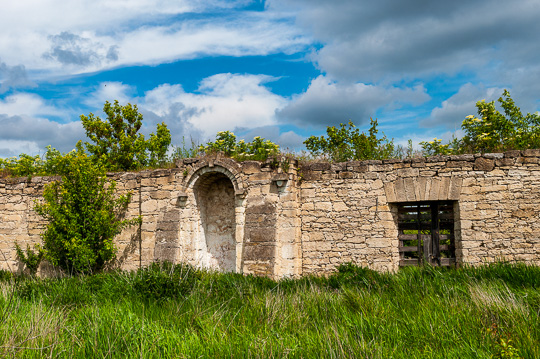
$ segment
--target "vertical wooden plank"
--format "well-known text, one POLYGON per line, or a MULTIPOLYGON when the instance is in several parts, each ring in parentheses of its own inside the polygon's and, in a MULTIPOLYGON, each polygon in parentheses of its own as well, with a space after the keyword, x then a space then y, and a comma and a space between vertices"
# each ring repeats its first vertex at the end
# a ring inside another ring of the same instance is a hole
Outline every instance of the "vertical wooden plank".
POLYGON ((439 202, 435 202, 430 205, 431 211, 431 251, 430 256, 432 264, 440 265, 440 243, 439 220, 439 202))

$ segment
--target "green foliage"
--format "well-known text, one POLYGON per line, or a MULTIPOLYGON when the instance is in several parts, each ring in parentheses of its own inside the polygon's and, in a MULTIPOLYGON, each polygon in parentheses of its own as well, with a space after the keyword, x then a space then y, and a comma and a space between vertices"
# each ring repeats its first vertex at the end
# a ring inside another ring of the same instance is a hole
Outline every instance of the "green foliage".
POLYGON ((164 123, 158 124, 156 134, 152 133, 147 141, 139 131, 142 126, 143 117, 136 105, 128 104, 122 107, 116 100, 113 105, 107 101, 104 106, 103 110, 107 117, 105 121, 91 113, 87 116, 81 115, 81 120, 87 136, 93 143, 86 142, 85 146, 94 161, 103 164, 107 170, 116 171, 125 170, 135 170, 148 166, 153 167, 161 165, 167 160, 167 151, 171 141, 170 131, 164 123))
POLYGON ((371 119, 370 125, 369 134, 361 133, 350 120, 348 126, 344 124, 340 124, 340 128, 333 127, 327 127, 327 137, 323 136, 319 137, 313 136, 309 137, 304 143, 307 149, 315 156, 323 156, 335 162, 342 162, 352 160, 385 159, 395 157, 395 147, 392 139, 389 141, 384 134, 382 138, 377 137, 378 130, 377 129, 378 121, 371 119))
POLYGON ((42 161, 39 155, 32 156, 22 153, 17 157, 13 157, 5 159, 0 158, 0 168, 4 176, 22 177, 26 177, 31 176, 39 172, 42 166, 42 161))
POLYGON ((341 264, 337 268, 337 272, 331 275, 328 280, 331 287, 336 288, 351 286, 360 286, 368 288, 378 288, 381 286, 390 284, 391 276, 385 273, 381 273, 364 267, 360 267, 350 262, 341 264))
POLYGON ((116 249, 113 243, 113 238, 125 227, 136 223, 141 219, 126 220, 121 217, 131 199, 131 194, 125 195, 115 198, 115 182, 107 182, 104 168, 94 164, 92 160, 79 152, 65 157, 58 168, 62 169, 62 180, 51 183, 44 190, 42 203, 36 203, 35 211, 49 221, 43 234, 44 247, 48 259, 52 264, 60 267, 70 273, 82 273, 95 272, 101 270, 107 262, 115 257, 116 249))
POLYGON ((144 298, 149 299, 161 299, 185 296, 191 291, 198 276, 198 274, 194 268, 188 265, 179 264, 175 265, 169 262, 162 262, 160 263, 153 263, 148 267, 138 270, 133 282, 133 288, 135 292, 144 298))
POLYGON ((11 281, 14 277, 13 273, 10 270, 0 269, 0 282, 6 282, 11 281))
POLYGON ((254 137, 253 141, 246 143, 243 139, 237 142, 236 137, 231 131, 222 131, 217 133, 215 142, 209 142, 205 145, 200 146, 200 152, 207 153, 223 152, 227 155, 237 160, 254 160, 263 161, 273 156, 277 156, 279 153, 279 146, 269 140, 266 140, 258 136, 254 137))
POLYGON ((181 145, 177 146, 173 146, 172 154, 170 157, 172 161, 179 159, 194 158, 198 155, 200 150, 200 146, 191 138, 189 146, 186 142, 185 137, 182 137, 182 141, 181 145))
POLYGON ((496 109, 494 101, 486 103, 484 99, 476 103, 479 117, 468 115, 461 125, 466 134, 462 139, 462 144, 463 150, 469 153, 484 152, 500 152, 515 149, 519 150, 531 148, 540 148, 540 113, 532 114, 528 113, 524 116, 519 107, 516 106, 508 91, 504 90, 503 95, 497 100, 504 111, 504 115, 496 109))
POLYGON ((135 272, 115 272, 96 275, 47 279, 25 278, 2 284, 0 295, 0 357, 139 358, 177 357, 232 358, 241 357, 340 358, 349 357, 368 358, 540 358, 540 292, 537 284, 540 273, 539 266, 500 263, 495 265, 451 269, 428 267, 405 268, 395 273, 380 273, 345 263, 330 277, 306 277, 278 281, 235 273, 219 273, 182 266, 178 269, 180 282, 171 282, 173 266, 156 264, 135 272), (138 277, 151 279, 145 282, 172 286, 186 282, 187 289, 174 289, 155 295, 134 288, 140 284, 138 277))
POLYGON ((56 175, 64 172, 65 168, 66 158, 71 156, 75 153, 84 154, 84 150, 79 146, 74 150, 68 153, 62 153, 56 149, 50 146, 47 146, 47 150, 42 158, 38 155, 34 156, 30 156, 23 153, 17 157, 13 157, 6 159, 0 159, 0 168, 2 171, 4 176, 21 177, 30 177, 36 175, 56 175))
POLYGON ((32 250, 28 244, 25 252, 16 242, 15 246, 17 258, 19 260, 24 264, 32 276, 36 274, 40 264, 44 258, 45 252, 40 246, 36 244, 32 250))
POLYGON ((426 156, 449 155, 454 154, 454 149, 448 144, 444 144, 446 145, 441 144, 442 139, 433 138, 433 141, 426 142, 424 141, 419 143, 422 148, 423 154, 426 156))

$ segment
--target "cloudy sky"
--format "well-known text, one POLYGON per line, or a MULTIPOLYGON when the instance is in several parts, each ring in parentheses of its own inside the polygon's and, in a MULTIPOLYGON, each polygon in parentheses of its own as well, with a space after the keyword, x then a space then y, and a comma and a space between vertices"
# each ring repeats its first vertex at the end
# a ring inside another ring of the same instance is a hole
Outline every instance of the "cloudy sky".
POLYGON ((475 101, 497 99, 506 87, 524 112, 536 112, 540 107, 540 4, 538 0, 488 1, 378 0, 86 0, 72 1, 50 0, 4 1, 0 15, 0 156, 5 157, 26 153, 42 154, 47 144, 67 152, 85 135, 78 116, 92 112, 99 115, 105 100, 136 103, 145 118, 145 134, 154 131, 156 123, 165 121, 171 130, 174 144, 181 144, 183 136, 201 142, 213 138, 218 130, 231 130, 247 140, 257 135, 276 141, 284 147, 300 149, 306 136, 323 134, 327 127, 350 121, 367 130, 370 117, 378 118, 380 130, 401 144, 410 139, 416 142, 432 138, 450 138, 466 115, 475 113, 475 101))

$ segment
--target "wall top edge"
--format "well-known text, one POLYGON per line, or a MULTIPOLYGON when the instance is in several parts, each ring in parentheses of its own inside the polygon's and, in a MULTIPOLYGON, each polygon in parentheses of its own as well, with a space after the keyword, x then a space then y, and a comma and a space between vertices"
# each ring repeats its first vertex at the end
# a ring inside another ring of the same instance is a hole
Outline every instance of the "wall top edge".
MULTIPOLYGON (((427 164, 437 163, 450 168, 469 167, 475 170, 490 171, 497 167, 510 167, 522 165, 540 165, 540 149, 529 149, 525 150, 513 150, 500 153, 493 153, 453 155, 447 155, 401 159, 351 161, 335 163, 326 161, 318 161, 307 163, 301 163, 297 159, 278 155, 277 161, 287 160, 291 169, 299 168, 313 172, 342 172, 347 171, 351 172, 384 171, 395 169, 411 167, 422 167, 427 164)), ((238 162, 233 159, 222 156, 218 156, 210 159, 206 157, 181 159, 176 161, 176 168, 143 170, 136 172, 107 172, 107 177, 116 180, 124 180, 163 177, 182 173, 186 168, 199 166, 204 162, 232 162, 242 172, 247 174, 267 170, 275 170, 276 159, 272 158, 265 161, 254 161, 250 160, 238 162)), ((26 177, 10 177, 0 178, 0 185, 14 185, 24 183, 31 185, 38 185, 42 183, 47 183, 60 179, 60 176, 30 176, 26 177)))
POLYGON ((538 166, 540 163, 540 149, 530 149, 522 151, 514 150, 501 153, 495 153, 452 155, 446 155, 400 159, 351 161, 335 163, 324 161, 305 163, 301 164, 300 168, 305 171, 314 172, 336 173, 341 172, 365 172, 372 171, 376 172, 387 171, 406 168, 417 168, 433 166, 458 170, 463 169, 481 171, 491 171, 498 167, 514 167, 523 165, 532 166, 538 166))

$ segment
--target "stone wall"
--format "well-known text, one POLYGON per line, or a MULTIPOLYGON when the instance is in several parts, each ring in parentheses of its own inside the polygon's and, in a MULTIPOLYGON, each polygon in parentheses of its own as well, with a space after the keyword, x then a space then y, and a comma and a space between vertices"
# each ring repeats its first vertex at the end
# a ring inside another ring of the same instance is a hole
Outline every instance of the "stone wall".
POLYGON ((454 201, 456 256, 459 263, 479 264, 502 259, 540 264, 540 149, 492 154, 430 157, 409 160, 357 161, 336 164, 314 163, 302 167, 301 202, 303 261, 303 273, 322 273, 334 270, 338 264, 350 261, 379 270, 397 270, 399 263, 396 210, 398 203, 433 201, 454 201))
MULTIPOLYGON (((295 160, 280 159, 263 162, 247 161, 239 163, 222 156, 182 160, 172 169, 110 174, 110 179, 116 181, 119 192, 132 192, 133 198, 126 215, 130 218, 141 216, 143 224, 125 230, 115 239, 119 251, 116 264, 125 269, 135 269, 158 260, 182 261, 210 268, 277 277, 327 273, 341 263, 352 261, 378 270, 395 271, 399 265, 397 207, 401 203, 448 201, 454 202, 456 257, 459 263, 477 264, 502 259, 540 264, 540 149, 492 154, 430 157, 409 160, 355 161, 343 163, 310 163, 299 166, 295 160)), ((33 210, 34 201, 40 199, 44 186, 56 178, 35 177, 0 180, 0 269, 21 270, 21 264, 15 260, 14 242, 24 245, 39 242, 44 223, 33 210)))
MULTIPOLYGON (((276 277, 300 275, 301 263, 297 191, 296 186, 296 162, 273 160, 262 163, 254 161, 239 162, 219 156, 215 157, 181 160, 176 168, 130 173, 111 173, 109 178, 117 182, 118 193, 131 192, 133 196, 126 213, 126 218, 142 217, 141 225, 125 229, 115 240, 118 250, 116 265, 124 269, 132 270, 159 260, 181 261, 218 270, 226 270, 276 277)), ((28 244, 39 243, 44 223, 33 210, 34 201, 40 199, 45 185, 58 178, 43 177, 0 179, 0 269, 21 270, 21 265, 16 259, 14 242, 24 247, 28 244)))

